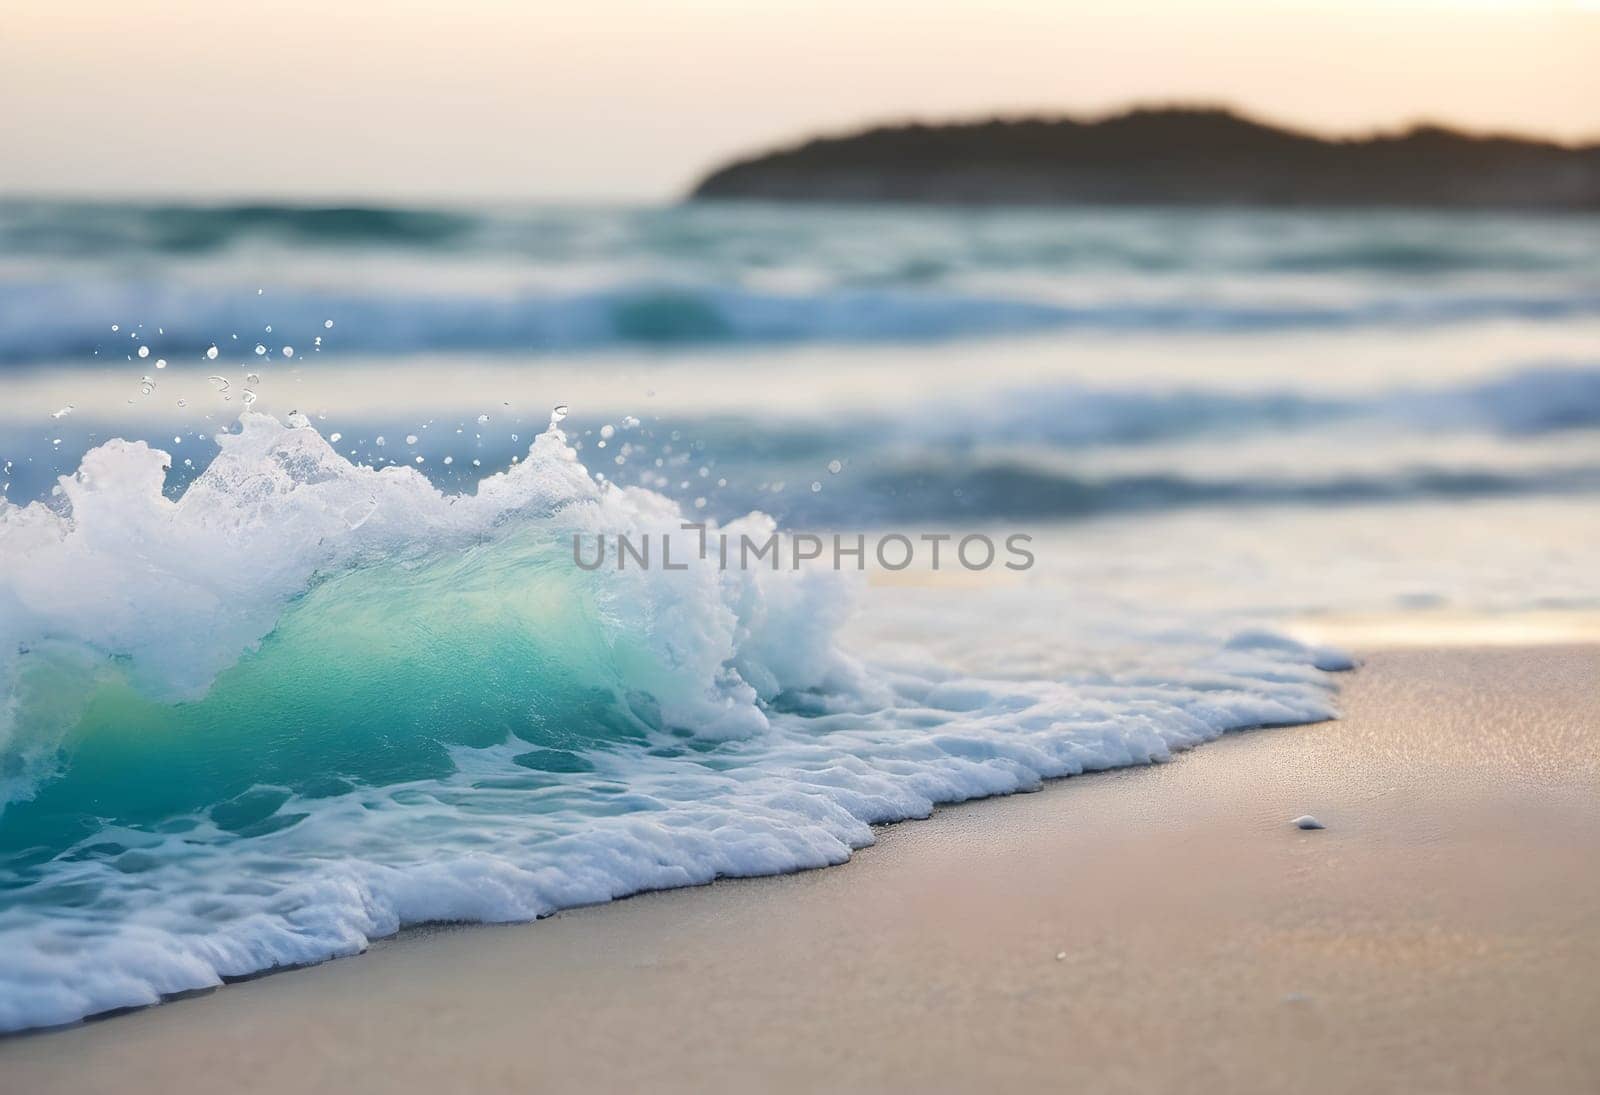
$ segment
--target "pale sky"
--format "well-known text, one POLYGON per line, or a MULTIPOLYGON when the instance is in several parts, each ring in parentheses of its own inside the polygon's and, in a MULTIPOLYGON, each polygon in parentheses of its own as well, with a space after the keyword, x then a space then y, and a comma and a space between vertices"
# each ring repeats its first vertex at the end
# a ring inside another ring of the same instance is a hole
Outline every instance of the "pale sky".
POLYGON ((1600 0, 986 0, 584 0, 567 4, 532 0, 2 0, 0 15, 0 193, 327 199, 671 199, 720 158, 870 121, 967 117, 998 111, 1097 112, 1138 101, 1195 100, 1231 103, 1268 119, 1345 133, 1425 119, 1575 139, 1600 139, 1600 0))

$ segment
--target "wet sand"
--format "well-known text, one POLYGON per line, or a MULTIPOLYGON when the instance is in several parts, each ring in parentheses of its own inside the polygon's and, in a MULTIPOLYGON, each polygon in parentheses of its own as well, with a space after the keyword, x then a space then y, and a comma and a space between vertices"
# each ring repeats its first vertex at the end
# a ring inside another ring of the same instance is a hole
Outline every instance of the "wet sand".
POLYGON ((1377 653, 1345 681, 1340 722, 1232 735, 1165 765, 1058 781, 1039 793, 942 809, 931 820, 888 828, 847 866, 780 878, 730 881, 565 913, 535 925, 418 930, 377 945, 365 956, 251 981, 126 1016, 0 1041, 0 1089, 15 1093, 398 1092, 589 1090, 952 1091, 1017 1086, 1086 1091, 1576 1091, 1600 1088, 1600 647, 1587 645, 1377 653), (1308 812, 1328 828, 1303 833, 1289 819, 1308 812))

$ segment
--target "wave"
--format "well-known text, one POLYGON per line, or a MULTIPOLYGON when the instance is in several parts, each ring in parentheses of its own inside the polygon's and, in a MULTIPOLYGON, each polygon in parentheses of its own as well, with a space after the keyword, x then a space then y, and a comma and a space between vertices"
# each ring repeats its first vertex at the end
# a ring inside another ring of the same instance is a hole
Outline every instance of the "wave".
MULTIPOLYGON (((1574 494, 1597 489, 1595 467, 1558 454, 1533 466, 1497 467, 1491 451, 1471 465, 1428 459, 1409 439, 1482 435, 1515 445, 1600 428, 1600 365, 1544 361, 1466 384, 1399 388, 1351 397, 1288 389, 1249 392, 1197 387, 1161 390, 1099 388, 1078 384, 1042 385, 959 401, 908 402, 894 412, 837 414, 823 420, 755 420, 742 416, 656 418, 625 431, 611 478, 669 495, 708 496, 709 512, 726 516, 752 508, 776 508, 784 518, 822 525, 960 517, 1032 516, 1071 519, 1110 513, 1212 505, 1352 504, 1422 499, 1574 494), (1304 463, 1240 474, 1198 473, 1186 468, 1194 453, 1175 448, 1169 468, 1155 462, 1140 474, 1096 475, 1062 470, 1053 454, 1080 450, 1225 443, 1291 435, 1338 449, 1359 444, 1367 458, 1358 475, 1304 463), (741 470, 733 485, 713 491, 688 472, 687 457, 668 442, 674 432, 722 467, 741 470), (823 498, 792 491, 780 498, 755 488, 757 483, 808 482, 842 455, 858 470, 840 480, 829 476, 823 498)), ((488 468, 506 468, 521 452, 514 435, 476 428, 420 430, 413 445, 375 449, 370 439, 406 437, 411 424, 338 415, 346 456, 376 466, 424 458, 418 470, 442 490, 472 490, 488 468)), ((20 437, 7 454, 6 491, 13 499, 41 498, 57 485, 57 455, 82 451, 113 427, 75 414, 26 445, 20 437)), ((207 469, 214 448, 197 432, 167 476, 167 493, 174 497, 207 469)), ((579 449, 607 423, 591 412, 571 419, 579 449)), ((158 444, 173 431, 152 427, 148 440, 158 444)))
POLYGON ((807 294, 781 294, 718 286, 625 285, 574 293, 501 293, 481 296, 277 291, 268 302, 241 290, 193 285, 62 282, 0 282, 0 363, 118 361, 140 344, 162 356, 199 355, 215 344, 230 353, 243 331, 252 346, 265 326, 273 328, 272 347, 297 344, 301 349, 326 335, 328 346, 361 354, 460 351, 490 353, 581 351, 623 346, 661 347, 807 343, 935 342, 952 338, 1071 331, 1197 333, 1242 333, 1389 325, 1414 327, 1499 319, 1547 321, 1600 315, 1600 295, 1589 293, 1512 294, 1462 293, 1362 299, 1317 305, 1166 301, 1119 301, 1082 305, 916 290, 839 288, 807 294), (337 319, 337 333, 323 331, 329 317, 337 319), (112 317, 143 317, 124 326, 112 317))
MULTIPOLYGON (((0 667, 6 690, 0 750, 8 797, 0 827, 0 1030, 56 1024, 270 969, 349 954, 408 923, 515 920, 650 889, 838 863, 872 840, 872 824, 924 816, 938 803, 1033 788, 1044 778, 1162 759, 1234 728, 1330 718, 1331 687, 1323 672, 1348 661, 1268 635, 1187 635, 1163 662, 1065 679, 991 681, 924 666, 862 665, 834 639, 853 593, 847 579, 830 571, 724 572, 694 560, 686 572, 581 572, 566 553, 572 532, 677 530, 683 513, 653 492, 604 486, 585 471, 558 427, 540 436, 513 470, 482 481, 474 494, 444 495, 412 469, 351 466, 310 429, 247 414, 209 469, 175 500, 162 493, 166 454, 139 443, 112 441, 87 454, 60 507, 0 505, 0 667)), ((730 527, 765 535, 773 523, 755 513, 730 527)))
POLYGON ((1463 387, 1397 391, 1388 395, 1376 408, 1384 413, 1434 429, 1488 427, 1510 436, 1531 436, 1600 426, 1600 366, 1547 361, 1481 382, 1463 387))
POLYGON ((256 203, 207 206, 172 204, 129 205, 104 203, 0 202, 0 242, 8 253, 100 258, 130 251, 181 256, 220 250, 250 239, 269 239, 296 246, 382 245, 408 247, 436 247, 467 236, 480 221, 473 214, 434 209, 350 205, 322 206, 256 203))
POLYGON ((130 327, 155 354, 200 355, 213 345, 230 349, 238 332, 259 332, 267 324, 277 332, 273 347, 297 341, 302 348, 323 335, 326 318, 337 317, 337 332, 325 334, 328 346, 357 353, 466 351, 490 353, 571 351, 623 346, 663 346, 822 341, 932 341, 967 334, 1025 333, 1059 325, 1060 310, 1027 302, 866 291, 800 296, 776 295, 721 288, 621 287, 574 294, 467 297, 276 293, 267 306, 250 294, 196 288, 103 286, 59 283, 0 286, 0 362, 115 359, 131 350, 125 332, 110 333, 105 316, 160 316, 160 334, 130 327))
POLYGON ((1483 273, 1587 273, 1592 269, 1593 229, 1574 218, 1482 213, 1249 211, 1101 208, 1002 211, 685 205, 656 207, 459 207, 352 204, 74 202, 0 199, 0 253, 60 259, 159 256, 180 260, 256 247, 362 250, 572 261, 628 255, 747 271, 794 263, 873 281, 917 282, 982 271, 1076 272, 1439 275, 1483 273), (877 262, 858 247, 864 236, 884 241, 877 262))
POLYGON ((1331 395, 1286 388, 1244 392, 1193 387, 1170 390, 1123 390, 1095 388, 1078 384, 1053 384, 1006 391, 986 401, 923 409, 917 429, 945 444, 973 444, 1002 438, 1055 445, 1141 445, 1201 436, 1303 430, 1343 421, 1367 420, 1405 431, 1484 431, 1517 438, 1600 426, 1600 365, 1583 362, 1550 361, 1526 364, 1485 380, 1429 387, 1400 387, 1357 396, 1331 395))
MULTIPOLYGON (((671 494, 682 477, 671 469, 651 470, 651 437, 667 430, 696 439, 725 466, 740 468, 741 482, 711 495, 712 513, 758 505, 775 508, 786 521, 809 527, 848 527, 945 520, 1072 519, 1206 506, 1351 505, 1429 500, 1575 495, 1600 491, 1600 463, 1559 452, 1535 463, 1500 464, 1507 446, 1600 428, 1600 365, 1546 362, 1471 383, 1338 396, 1289 389, 1248 392, 1202 388, 1118 390, 1074 384, 1041 385, 953 403, 936 400, 909 404, 894 415, 837 416, 824 421, 753 423, 743 418, 659 422, 631 436, 629 466, 614 470, 619 477, 671 494), (1358 445, 1365 458, 1355 471, 1304 459, 1270 467, 1201 471, 1191 469, 1197 446, 1214 446, 1276 436, 1296 437, 1330 455, 1358 445), (1140 472, 1093 472, 1063 466, 1063 453, 1120 448, 1154 450, 1140 472), (1412 438, 1497 437, 1499 446, 1468 457, 1430 456, 1412 438), (839 454, 850 455, 851 474, 826 478, 824 491, 765 492, 785 480, 800 488, 839 454)), ((690 481, 692 493, 713 493, 690 481)))
POLYGON ((1156 512, 1207 506, 1250 507, 1294 505, 1321 506, 1399 503, 1425 500, 1576 495, 1600 492, 1600 464, 1584 464, 1515 472, 1487 468, 1403 467, 1380 474, 1351 474, 1201 478, 1176 472, 1095 476, 1073 474, 1017 462, 996 461, 962 464, 936 460, 908 462, 863 475, 851 488, 815 498, 800 495, 783 506, 785 521, 828 527, 846 524, 881 526, 899 522, 1027 520, 1076 520, 1112 514, 1156 512))

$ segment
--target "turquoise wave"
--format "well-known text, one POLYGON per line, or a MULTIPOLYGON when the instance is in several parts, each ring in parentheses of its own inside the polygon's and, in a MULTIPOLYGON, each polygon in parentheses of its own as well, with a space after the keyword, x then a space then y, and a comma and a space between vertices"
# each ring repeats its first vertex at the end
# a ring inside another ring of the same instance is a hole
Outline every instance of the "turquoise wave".
MULTIPOLYGON (((588 475, 555 426, 536 440, 521 463, 467 495, 444 495, 409 467, 375 471, 346 463, 315 431, 248 414, 211 467, 176 500, 162 494, 163 452, 116 440, 88 453, 61 509, 0 503, 0 667, 7 690, 0 739, 10 794, 0 822, 0 1031, 60 1023, 271 969, 352 953, 409 923, 524 919, 648 889, 835 864, 872 839, 871 825, 925 815, 938 803, 1027 789, 1050 777, 1161 759, 1239 727, 1312 721, 1334 713, 1325 669, 1348 663, 1270 636, 1189 639, 1164 669, 1070 679, 988 680, 923 666, 862 665, 836 643, 852 584, 833 571, 717 571, 714 557, 683 572, 582 570, 571 562, 571 533, 677 531, 685 514, 659 494, 604 486, 588 475)), ((765 536, 773 524, 755 514, 728 528, 765 536)))

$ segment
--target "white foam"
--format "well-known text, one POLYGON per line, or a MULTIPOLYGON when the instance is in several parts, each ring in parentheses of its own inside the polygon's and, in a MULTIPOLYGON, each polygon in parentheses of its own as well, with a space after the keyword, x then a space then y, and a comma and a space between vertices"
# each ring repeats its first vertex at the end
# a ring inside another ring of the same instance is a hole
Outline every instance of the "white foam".
MULTIPOLYGON (((0 681, 15 701, 19 652, 46 644, 123 660, 138 689, 161 702, 192 700, 272 629, 286 604, 320 576, 375 560, 449 552, 519 523, 541 524, 550 533, 684 534, 677 505, 646 490, 608 488, 591 478, 556 426, 534 440, 524 460, 481 481, 474 495, 445 495, 409 466, 370 467, 348 462, 312 428, 288 428, 269 416, 246 412, 237 433, 219 433, 220 455, 178 500, 161 491, 171 456, 142 442, 114 440, 87 452, 76 475, 61 477, 64 506, 0 504, 0 681)), ((692 560, 691 573, 660 582, 659 575, 606 573, 601 595, 618 628, 654 641, 666 670, 644 682, 671 721, 721 736, 750 732, 766 724, 756 702, 785 687, 808 687, 844 665, 831 646, 831 631, 848 599, 839 576, 760 571, 718 573, 708 561, 692 560)), ((0 713, 0 752, 38 744, 9 742, 16 731, 16 712, 0 713)), ((768 533, 771 519, 754 514, 729 530, 768 533)))

